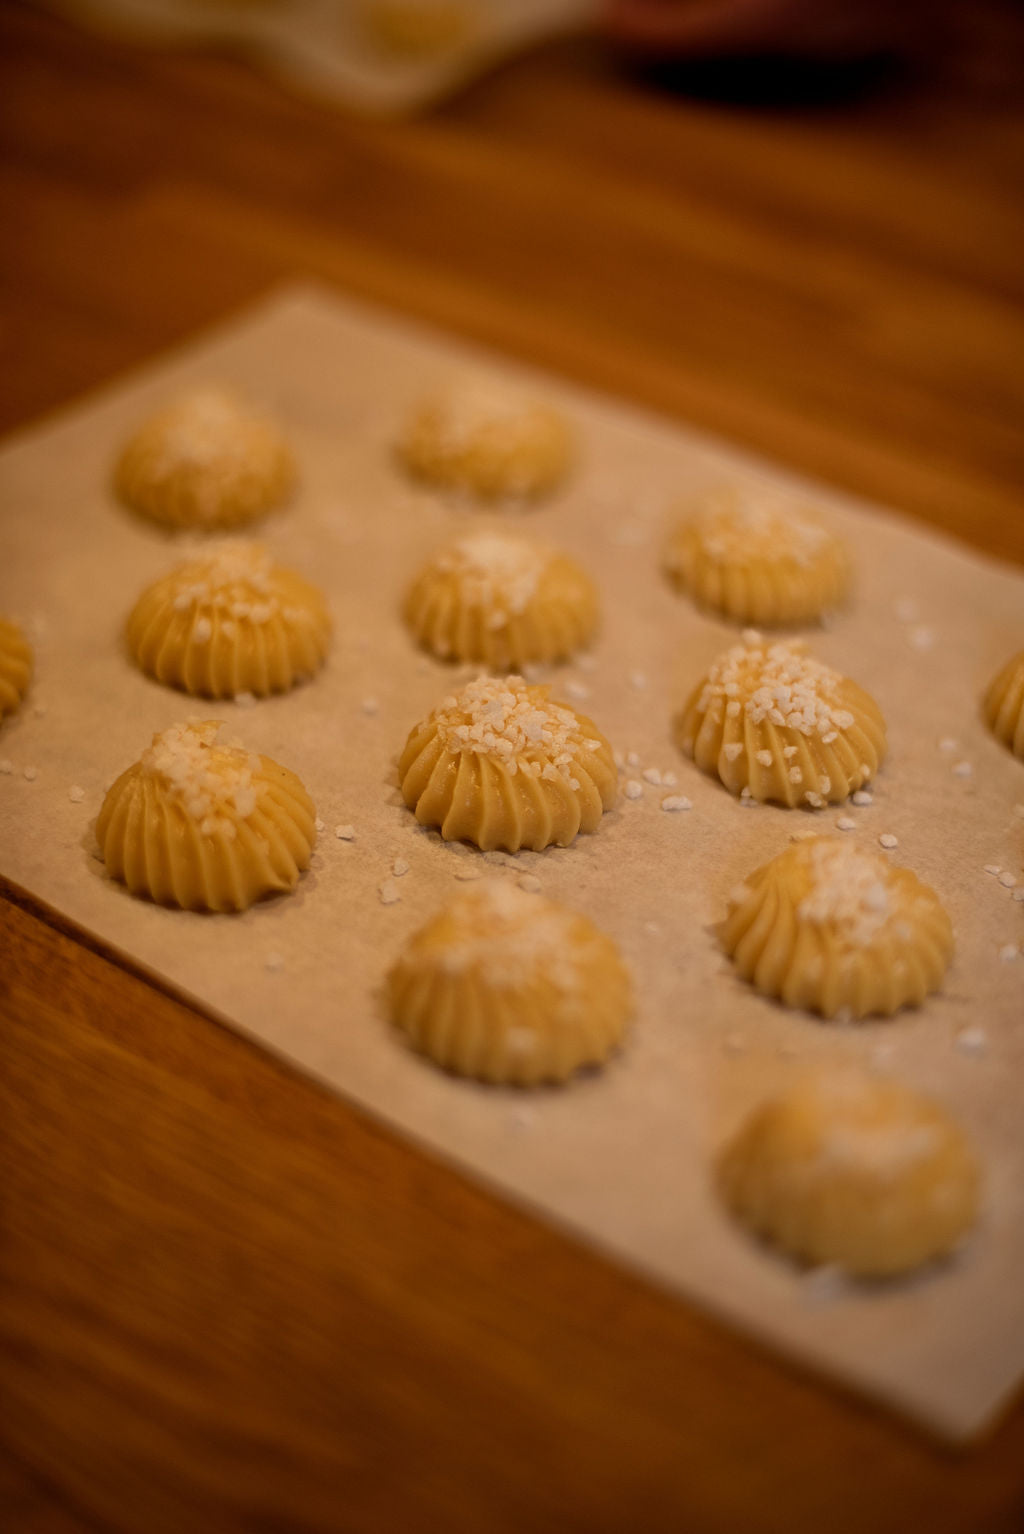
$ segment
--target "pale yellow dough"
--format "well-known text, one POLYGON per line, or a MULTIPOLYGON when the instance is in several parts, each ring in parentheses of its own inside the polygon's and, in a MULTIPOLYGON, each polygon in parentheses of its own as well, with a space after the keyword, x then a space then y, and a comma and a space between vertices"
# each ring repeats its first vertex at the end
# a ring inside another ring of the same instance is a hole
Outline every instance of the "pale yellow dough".
POLYGON ((264 895, 292 890, 309 864, 315 836, 315 808, 297 775, 268 758, 248 751, 239 743, 220 743, 218 721, 178 724, 156 735, 140 760, 120 776, 107 793, 96 824, 97 839, 108 873, 125 883, 133 895, 191 910, 224 912, 244 910, 264 895))
POLYGON ((549 845, 568 846, 579 832, 593 832, 617 795, 617 773, 609 743, 590 720, 564 704, 550 700, 548 686, 529 685, 518 675, 504 678, 479 678, 445 700, 411 731, 399 760, 399 780, 405 801, 422 824, 438 827, 445 840, 466 840, 483 849, 540 850, 549 845))
POLYGON ((432 58, 462 44, 470 30, 474 7, 467 0, 363 0, 360 11, 363 29, 370 42, 383 53, 400 58, 432 58))
POLYGON ((425 398, 414 412, 397 446, 401 460, 414 476, 440 488, 465 492, 480 500, 534 500, 552 491, 568 472, 572 457, 572 437, 567 423, 558 411, 485 380, 464 380, 425 398))
POLYGON ((729 791, 741 797, 816 808, 845 800, 874 776, 887 748, 883 716, 872 697, 852 681, 805 654, 797 642, 766 644, 754 633, 719 657, 705 679, 695 688, 675 724, 677 742, 702 770, 719 777, 729 791))
POLYGON ((31 677, 33 664, 32 651, 21 630, 13 621, 0 618, 0 719, 18 708, 27 691, 31 677))
POLYGON ((1010 660, 994 679, 987 691, 984 702, 984 710, 987 721, 995 736, 1019 758, 1024 760, 1024 650, 1010 660))
POLYGON ((387 977, 391 1016, 416 1049, 453 1073, 492 1082, 524 1086, 565 1080, 578 1068, 603 1062, 621 1039, 632 1008, 631 980, 614 942, 586 918, 542 897, 524 893, 511 884, 493 882, 463 891, 414 935, 387 977))
POLYGON ((720 487, 704 495, 689 510, 673 534, 666 555, 666 568, 673 582, 701 606, 740 623, 769 626, 806 623, 817 620, 843 603, 849 586, 850 564, 845 544, 821 522, 813 511, 792 503, 768 487, 734 485, 720 487))
POLYGON ((249 523, 283 504, 294 487, 296 472, 291 450, 275 423, 226 390, 209 387, 176 400, 143 423, 124 448, 115 469, 115 489, 122 500, 136 512, 167 526, 205 530, 230 528, 249 523))
POLYGON ((814 837, 795 843, 751 874, 732 893, 719 937, 741 976, 770 998, 829 1018, 892 1014, 902 1007, 920 1005, 929 993, 939 989, 953 953, 953 926, 938 896, 909 870, 892 865, 883 854, 863 849, 848 839, 814 837))
POLYGON ((727 1207, 749 1228, 799 1261, 810 1265, 833 1264, 855 1276, 880 1278, 902 1274, 949 1253, 973 1226, 977 1215, 980 1177, 975 1157, 960 1128, 940 1106, 894 1082, 840 1071, 810 1074, 756 1110, 719 1154, 717 1183, 727 1207))
POLYGON ((226 543, 172 570, 143 591, 126 623, 126 639, 131 655, 142 671, 161 682, 196 695, 224 699, 247 693, 260 697, 286 690, 314 674, 324 661, 330 638, 330 621, 322 592, 297 574, 277 565, 260 545, 237 541, 226 543))
POLYGON ((564 660, 590 641, 598 623, 598 601, 594 586, 582 569, 564 554, 500 532, 469 533, 432 557, 419 573, 406 595, 402 615, 418 643, 443 659, 480 662, 497 671, 564 660))

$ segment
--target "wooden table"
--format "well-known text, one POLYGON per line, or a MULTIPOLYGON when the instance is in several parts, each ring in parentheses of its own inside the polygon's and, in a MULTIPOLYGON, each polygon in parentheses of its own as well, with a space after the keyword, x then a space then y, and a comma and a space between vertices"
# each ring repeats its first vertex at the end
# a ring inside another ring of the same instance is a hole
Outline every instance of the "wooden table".
MULTIPOLYGON (((143 1530, 677 1530, 1016 1530, 1024 1526, 1024 1405, 984 1443, 959 1456, 796 1371, 493 1198, 142 978, 8 886, 0 900, 0 1150, 0 1522, 16 1531, 143 1530)), ((294 275, 313 275, 711 429, 1020 561, 1024 329, 1021 24, 1009 7, 979 6, 970 45, 839 99, 744 106, 672 92, 627 72, 594 43, 548 45, 410 125, 372 125, 296 97, 227 56, 140 51, 12 4, 1 5, 3 428, 30 421, 294 275)))

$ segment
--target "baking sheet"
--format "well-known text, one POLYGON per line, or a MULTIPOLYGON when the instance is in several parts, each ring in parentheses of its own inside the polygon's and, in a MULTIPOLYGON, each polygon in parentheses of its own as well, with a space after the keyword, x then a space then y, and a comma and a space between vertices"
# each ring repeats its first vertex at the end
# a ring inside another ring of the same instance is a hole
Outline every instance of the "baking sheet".
MULTIPOLYGON (((370 116, 398 116, 424 108, 447 96, 501 60, 549 38, 590 26, 596 14, 599 0, 437 0, 460 10, 462 25, 456 24, 449 41, 419 49, 386 46, 372 20, 374 0, 41 0, 74 21, 102 30, 121 31, 142 41, 163 45, 209 44, 234 47, 298 88, 370 116)), ((430 0, 405 0, 410 12, 419 4, 429 11, 430 0)), ((393 8, 397 0, 381 0, 393 8)))
POLYGON ((1024 1373, 1024 1145, 1020 1104, 1024 1058, 1024 904, 985 865, 1024 881, 1024 767, 986 733, 977 703, 988 678, 1024 643, 1024 576, 822 487, 810 487, 715 441, 314 288, 295 288, 11 443, 0 454, 0 611, 23 621, 37 649, 36 679, 22 710, 0 727, 0 869, 23 887, 405 1133, 634 1268, 783 1350, 957 1439, 975 1433, 1005 1404, 1024 1373), (590 569, 603 595, 604 630, 588 658, 550 672, 557 693, 592 714, 644 788, 568 849, 485 855, 418 827, 397 793, 394 762, 411 726, 473 668, 451 668, 417 652, 397 616, 402 591, 425 555, 459 531, 499 521, 562 546, 590 569), (890 750, 869 805, 808 813, 741 805, 676 752, 669 721, 690 687, 736 631, 695 611, 658 574, 673 501, 698 486, 753 471, 817 501, 855 549, 856 600, 810 645, 876 695, 889 721, 890 750), (302 469, 301 494, 259 534, 281 558, 323 583, 334 610, 336 642, 324 673, 294 693, 249 707, 194 701, 145 679, 125 659, 119 630, 140 588, 195 547, 132 518, 109 493, 111 462, 128 431, 167 396, 208 380, 228 383, 272 409, 287 427, 302 469), (866 1286, 799 1271, 750 1240, 718 1208, 708 1173, 714 1149, 747 1108, 806 1064, 858 1060, 940 1098, 966 1126, 986 1167, 984 1217, 955 1260, 903 1283, 866 1286), (585 910, 618 940, 637 980, 637 1018, 627 1046, 606 1068, 563 1089, 524 1093, 451 1080, 408 1051, 381 1014, 381 978, 406 937, 475 872, 508 880, 534 874, 547 894, 585 910), (943 992, 918 1012, 850 1027, 823 1024, 760 999, 734 977, 709 931, 734 883, 804 829, 832 830, 840 813, 854 817, 857 842, 897 835, 896 853, 939 891, 953 917, 958 949, 943 992), (325 827, 298 893, 232 917, 194 916, 137 902, 103 876, 91 829, 106 787, 162 727, 193 714, 229 720, 232 734, 300 772, 325 827), (422 391, 466 368, 519 382, 564 407, 580 437, 578 470, 554 500, 534 510, 488 515, 409 485, 392 459, 394 432, 422 391), (691 811, 663 812, 666 794, 686 794, 691 811), (676 774, 676 785, 648 784, 644 769, 676 774), (352 824, 355 841, 337 839, 335 825, 352 824))

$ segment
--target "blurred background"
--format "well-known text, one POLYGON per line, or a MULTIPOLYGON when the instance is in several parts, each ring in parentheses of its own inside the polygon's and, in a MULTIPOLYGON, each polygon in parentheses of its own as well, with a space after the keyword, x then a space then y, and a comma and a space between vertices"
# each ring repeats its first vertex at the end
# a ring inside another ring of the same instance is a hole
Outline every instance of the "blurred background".
POLYGON ((14 426, 152 354, 288 276, 312 274, 725 434, 769 454, 1021 557, 1017 488, 1020 466, 1024 13, 1013 0, 888 4, 880 0, 210 0, 7 0, 0 8, 4 215, 0 244, 7 392, 0 425, 14 426))

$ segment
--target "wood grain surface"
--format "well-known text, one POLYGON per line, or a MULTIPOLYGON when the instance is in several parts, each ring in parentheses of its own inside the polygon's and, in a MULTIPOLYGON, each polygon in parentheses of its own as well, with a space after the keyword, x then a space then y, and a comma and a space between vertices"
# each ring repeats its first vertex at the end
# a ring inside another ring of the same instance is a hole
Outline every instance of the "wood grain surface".
MULTIPOLYGON (((16 1531, 627 1530, 1020 1530, 1024 1525, 1024 1406, 1018 1405, 986 1441, 957 1456, 784 1364, 488 1195, 117 962, 7 885, 0 897, 0 1524, 16 1531)), ((1017 560, 1024 560, 1020 493, 1024 380, 1023 25, 1013 6, 987 3, 958 51, 797 103, 710 100, 637 77, 594 42, 561 43, 504 67, 422 120, 376 125, 293 95, 226 55, 152 51, 84 33, 25 5, 0 4, 0 312, 3 352, 0 428, 24 425, 287 280, 309 274, 708 428, 1017 560)))

